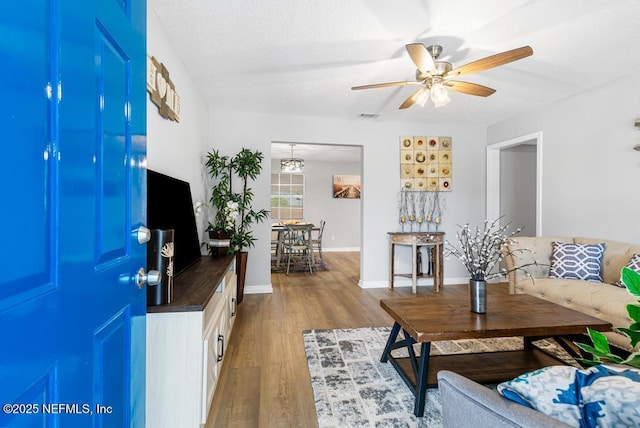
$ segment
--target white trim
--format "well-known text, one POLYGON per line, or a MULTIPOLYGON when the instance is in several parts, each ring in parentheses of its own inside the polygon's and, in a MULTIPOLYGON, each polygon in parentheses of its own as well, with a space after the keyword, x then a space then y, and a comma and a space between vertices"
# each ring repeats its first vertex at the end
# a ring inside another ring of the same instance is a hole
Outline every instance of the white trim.
POLYGON ((244 290, 244 294, 269 294, 273 293, 273 289, 272 284, 267 284, 269 285, 259 285, 245 286, 244 290))
POLYGON ((543 153, 543 133, 540 131, 535 133, 529 134, 493 144, 487 146, 486 179, 486 219, 495 219, 501 215, 500 210, 500 150, 505 148, 517 146, 534 139, 536 147, 536 236, 542 236, 542 175, 543 171, 542 167, 543 153))
POLYGON ((381 288, 388 288, 389 282, 385 280, 386 281, 365 281, 363 282, 361 278, 358 283, 359 286, 364 289, 381 288))
MULTIPOLYGON (((384 288, 388 288, 389 284, 389 280, 379 281, 364 281, 360 280, 358 284, 361 288, 365 289, 384 288)), ((411 278, 396 277, 394 281, 394 288, 408 288, 412 287, 411 278)), ((444 278, 443 285, 468 284, 469 278, 467 277, 453 277, 449 278, 444 278)), ((432 287, 433 283, 431 278, 418 278, 418 286, 423 286, 432 287)))
POLYGON ((334 248, 324 248, 322 249, 323 253, 326 252, 359 252, 361 248, 357 247, 346 247, 338 248, 340 247, 336 247, 334 248))

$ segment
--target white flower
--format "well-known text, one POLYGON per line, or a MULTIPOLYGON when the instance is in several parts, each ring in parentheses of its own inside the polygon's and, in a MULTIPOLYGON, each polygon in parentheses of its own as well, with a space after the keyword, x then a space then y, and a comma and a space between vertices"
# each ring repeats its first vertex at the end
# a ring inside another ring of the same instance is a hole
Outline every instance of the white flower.
POLYGON ((239 216, 239 212, 238 210, 239 206, 237 202, 233 201, 229 201, 225 204, 224 211, 224 229, 228 231, 235 229, 236 220, 239 216))
MULTIPOLYGON (((446 240, 447 250, 447 255, 454 255, 464 264, 472 279, 477 280, 483 280, 490 279, 504 273, 504 269, 498 272, 494 272, 494 268, 503 259, 502 254, 506 246, 511 242, 511 238, 503 234, 509 225, 499 226, 500 217, 492 222, 485 220, 482 230, 478 227, 471 229, 468 223, 459 227, 459 231, 455 233, 459 246, 457 247, 450 242, 446 240)), ((523 229, 519 228, 509 236, 515 235, 523 229)))

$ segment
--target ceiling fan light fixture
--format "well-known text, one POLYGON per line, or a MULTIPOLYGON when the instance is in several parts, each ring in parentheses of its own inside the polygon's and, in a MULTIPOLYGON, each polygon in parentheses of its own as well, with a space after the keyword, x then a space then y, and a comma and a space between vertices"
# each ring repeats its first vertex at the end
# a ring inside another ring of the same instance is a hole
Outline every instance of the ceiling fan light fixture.
POLYGON ((282 158, 280 162, 281 166, 281 172, 286 173, 300 173, 304 171, 304 160, 300 158, 295 158, 293 154, 293 149, 296 144, 290 144, 291 150, 291 158, 282 158))
POLYGON ((442 107, 450 102, 450 98, 449 98, 447 89, 441 83, 437 82, 432 85, 430 92, 430 96, 436 108, 442 107))
POLYGON ((424 90, 418 93, 414 100, 416 104, 421 105, 419 106, 424 107, 429 98, 430 93, 429 89, 425 88, 424 90))

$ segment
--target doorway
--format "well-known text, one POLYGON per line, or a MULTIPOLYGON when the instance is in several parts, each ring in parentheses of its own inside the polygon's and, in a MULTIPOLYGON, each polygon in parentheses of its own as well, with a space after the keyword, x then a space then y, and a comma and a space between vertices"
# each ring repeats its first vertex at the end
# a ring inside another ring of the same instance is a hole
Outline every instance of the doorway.
MULTIPOLYGON (((302 196, 296 203, 296 210, 302 211, 302 220, 318 224, 323 220, 327 221, 323 235, 322 242, 323 252, 357 252, 362 248, 362 202, 364 190, 359 198, 342 198, 334 197, 333 182, 336 175, 359 177, 362 184, 363 164, 363 147, 358 145, 325 144, 283 141, 271 141, 272 198, 277 173, 281 173, 280 162, 282 158, 295 158, 304 160, 303 180, 297 180, 303 183, 302 196)), ((288 218, 275 216, 273 221, 284 220, 288 218)), ((287 211, 280 208, 273 211, 287 211)))
POLYGON ((487 149, 487 219, 494 219, 506 214, 505 222, 511 221, 515 228, 524 226, 526 231, 521 234, 525 236, 542 236, 542 209, 541 205, 542 197, 542 131, 489 145, 487 149))

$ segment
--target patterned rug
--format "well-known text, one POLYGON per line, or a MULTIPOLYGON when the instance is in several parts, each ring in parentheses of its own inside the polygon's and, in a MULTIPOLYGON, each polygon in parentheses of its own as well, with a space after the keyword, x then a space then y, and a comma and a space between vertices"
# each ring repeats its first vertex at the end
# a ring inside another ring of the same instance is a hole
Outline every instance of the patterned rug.
MULTIPOLYGON (((440 396, 438 388, 430 388, 427 393, 424 417, 418 418, 413 415, 414 396, 395 371, 391 364, 379 361, 390 332, 390 327, 303 331, 303 337, 314 396, 319 428, 384 427, 442 427, 440 396)), ((517 350, 523 347, 522 338, 477 339, 453 341, 432 342, 431 355, 482 352, 500 350, 517 350)), ((557 345, 549 341, 538 341, 536 345, 551 351, 571 361, 570 357, 557 345)))
MULTIPOLYGON (((290 268, 290 272, 309 272, 309 267, 307 261, 294 260, 292 259, 290 268)), ((275 257, 272 256, 271 261, 271 273, 286 273, 287 269, 287 263, 286 259, 282 260, 279 267, 277 266, 275 257)), ((315 259, 315 263, 312 264, 313 272, 320 271, 326 271, 330 270, 330 266, 325 262, 316 257, 315 259)))

